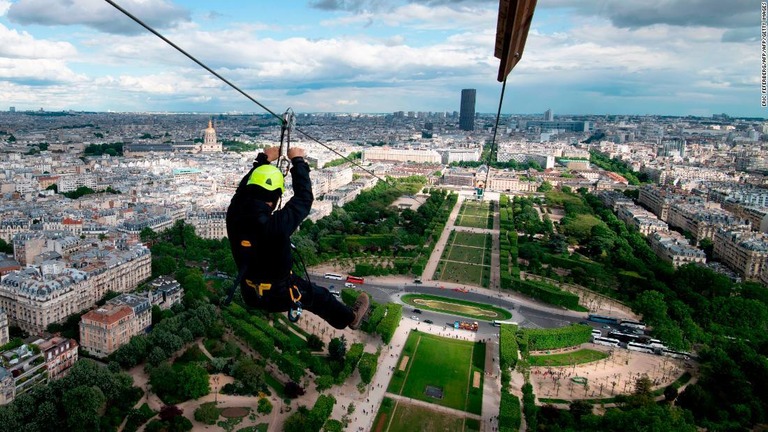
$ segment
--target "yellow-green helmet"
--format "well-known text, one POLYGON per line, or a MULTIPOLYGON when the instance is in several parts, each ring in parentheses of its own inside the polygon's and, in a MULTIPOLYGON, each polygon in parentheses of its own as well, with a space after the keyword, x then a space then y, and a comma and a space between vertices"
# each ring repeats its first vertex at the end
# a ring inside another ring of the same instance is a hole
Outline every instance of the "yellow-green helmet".
POLYGON ((268 191, 276 191, 279 187, 281 195, 284 191, 284 177, 278 168, 272 165, 266 164, 267 165, 262 165, 254 169, 246 185, 256 185, 261 187, 268 191))

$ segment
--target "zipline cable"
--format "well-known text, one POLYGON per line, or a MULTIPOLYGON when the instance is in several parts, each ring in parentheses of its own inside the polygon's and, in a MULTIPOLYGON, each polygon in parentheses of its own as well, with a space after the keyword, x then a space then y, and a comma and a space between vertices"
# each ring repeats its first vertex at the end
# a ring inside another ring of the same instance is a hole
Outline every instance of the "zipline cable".
POLYGON ((495 150, 496 138, 497 135, 503 101, 506 86, 507 78, 505 77, 502 87, 499 102, 491 145, 491 147, 488 156, 488 167, 484 184, 483 195, 484 196, 485 189, 488 185, 488 180, 491 167, 492 159, 495 150))
MULTIPOLYGON (((286 121, 284 117, 274 112, 234 84, 167 38, 150 26, 112 0, 104 0, 109 4, 171 46, 201 67, 254 103, 279 120, 284 127, 286 121)), ((356 162, 298 128, 295 128, 296 131, 330 151, 376 178, 397 189, 398 188, 377 175, 372 171, 365 168, 356 162)))

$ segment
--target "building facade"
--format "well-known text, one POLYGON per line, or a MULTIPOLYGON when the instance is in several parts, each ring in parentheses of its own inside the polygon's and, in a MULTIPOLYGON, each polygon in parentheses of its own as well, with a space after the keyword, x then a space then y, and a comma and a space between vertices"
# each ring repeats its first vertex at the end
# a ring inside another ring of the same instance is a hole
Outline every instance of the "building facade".
POLYGON ((80 328, 80 341, 82 348, 92 355, 98 357, 107 357, 121 346, 128 343, 134 334, 134 313, 132 308, 126 305, 107 304, 102 307, 90 311, 81 317, 80 328))
POLYGON ((745 230, 733 231, 725 228, 721 228, 716 231, 714 242, 714 256, 720 260, 729 267, 740 274, 744 278, 748 280, 758 280, 763 270, 765 262, 768 257, 768 235, 761 233, 756 233, 745 230))
POLYGON ((464 131, 473 131, 474 129, 475 110, 476 98, 476 89, 463 89, 461 92, 460 113, 459 120, 459 128, 464 131))

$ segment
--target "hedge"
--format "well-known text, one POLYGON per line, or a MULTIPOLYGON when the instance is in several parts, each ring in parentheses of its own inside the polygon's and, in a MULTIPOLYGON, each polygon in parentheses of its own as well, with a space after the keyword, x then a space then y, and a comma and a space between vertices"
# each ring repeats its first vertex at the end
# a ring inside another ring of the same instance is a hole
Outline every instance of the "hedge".
POLYGON ((519 430, 521 422, 520 399, 514 395, 505 392, 501 394, 501 399, 499 409, 499 432, 516 432, 519 430))
POLYGON ((333 396, 321 394, 316 401, 308 416, 309 423, 307 426, 309 430, 319 432, 332 413, 336 401, 333 396))
POLYGON ((589 341, 591 336, 592 327, 587 325, 577 324, 569 326, 551 329, 524 329, 523 332, 527 335, 529 342, 529 349, 534 351, 549 350, 576 346, 589 341))
POLYGON ((552 285, 546 283, 527 280, 513 280, 511 287, 514 290, 522 293, 534 298, 550 304, 561 306, 574 310, 581 309, 578 303, 579 297, 572 293, 564 291, 552 285))
POLYGON ((382 339, 386 344, 390 343, 399 324, 402 317, 402 305, 390 303, 386 305, 387 311, 387 315, 381 321, 377 327, 376 332, 381 335, 382 339))
POLYGON ((375 374, 379 357, 379 353, 375 354, 364 352, 358 364, 358 370, 359 370, 362 382, 369 384, 375 374))
POLYGON ((513 369, 516 365, 518 358, 518 350, 519 348, 517 343, 515 334, 517 330, 517 325, 503 324, 500 330, 500 361, 503 369, 511 368, 513 369))

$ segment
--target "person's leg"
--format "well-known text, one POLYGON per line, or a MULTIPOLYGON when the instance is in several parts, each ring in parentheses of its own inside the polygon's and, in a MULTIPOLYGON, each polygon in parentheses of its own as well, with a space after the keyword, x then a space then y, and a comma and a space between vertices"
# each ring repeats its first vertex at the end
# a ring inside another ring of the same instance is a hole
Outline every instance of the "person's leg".
POLYGON ((303 279, 296 278, 295 282, 302 292, 302 297, 301 301, 303 308, 312 312, 326 321, 335 328, 340 329, 344 329, 354 320, 355 316, 353 310, 340 301, 325 288, 313 283, 311 285, 303 279))

